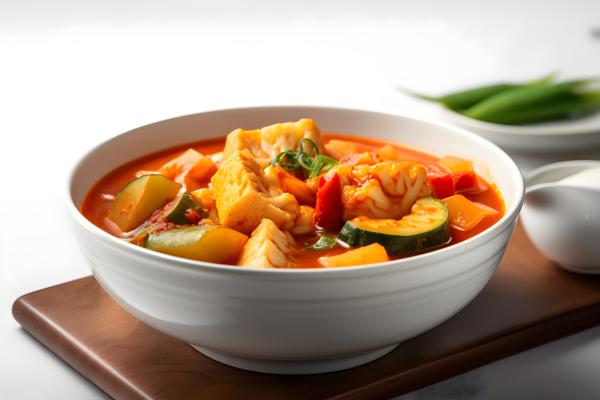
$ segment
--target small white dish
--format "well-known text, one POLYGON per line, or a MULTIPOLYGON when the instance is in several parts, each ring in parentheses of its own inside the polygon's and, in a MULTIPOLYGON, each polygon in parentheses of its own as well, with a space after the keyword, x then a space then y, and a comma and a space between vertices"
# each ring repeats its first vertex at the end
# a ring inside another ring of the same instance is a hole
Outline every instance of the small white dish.
POLYGON ((572 272, 591 274, 600 274, 600 202, 600 187, 597 181, 597 174, 580 175, 584 171, 600 167, 600 161, 590 161, 585 160, 561 162, 550 164, 533 171, 526 180, 527 188, 525 200, 521 215, 523 225, 534 245, 548 258, 554 261, 563 268, 572 272))
POLYGON ((476 120, 441 107, 443 120, 474 132, 507 150, 529 153, 555 153, 576 152, 596 147, 600 148, 600 114, 569 121, 560 121, 528 125, 503 125, 476 120))

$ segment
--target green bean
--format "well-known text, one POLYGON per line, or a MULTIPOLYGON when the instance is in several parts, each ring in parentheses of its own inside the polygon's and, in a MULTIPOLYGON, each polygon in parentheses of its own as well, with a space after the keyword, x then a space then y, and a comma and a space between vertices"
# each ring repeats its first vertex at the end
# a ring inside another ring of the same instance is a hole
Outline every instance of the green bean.
POLYGON ((593 92, 574 96, 569 99, 563 99, 554 103, 537 105, 539 106, 525 108, 502 114, 496 114, 493 118, 489 118, 487 122, 491 122, 503 124, 518 125, 535 123, 558 120, 578 118, 600 111, 600 92, 593 92))
MULTIPOLYGON (((528 109, 539 109, 545 107, 552 107, 559 104, 573 102, 579 99, 579 95, 575 94, 575 90, 590 82, 586 80, 578 80, 549 85, 530 85, 507 90, 492 96, 476 104, 462 113, 472 118, 490 122, 507 123, 502 121, 510 120, 512 114, 519 114, 523 116, 519 119, 523 119, 528 109)), ((537 117, 531 119, 538 121, 537 117)))
POLYGON ((457 111, 465 110, 490 97, 510 89, 531 85, 546 85, 552 83, 555 78, 555 74, 550 74, 526 83, 499 83, 473 88, 451 93, 437 97, 428 96, 403 89, 406 92, 414 96, 422 99, 439 103, 452 110, 457 111))
POLYGON ((512 88, 519 87, 522 85, 508 83, 499 83, 460 91, 436 97, 430 96, 414 92, 407 89, 400 89, 410 95, 420 99, 438 103, 449 109, 456 111, 464 110, 491 96, 512 88))
POLYGON ((460 110, 464 110, 472 106, 489 97, 509 89, 521 86, 520 85, 507 83, 500 83, 466 90, 445 95, 433 100, 440 103, 448 108, 456 111, 460 110))

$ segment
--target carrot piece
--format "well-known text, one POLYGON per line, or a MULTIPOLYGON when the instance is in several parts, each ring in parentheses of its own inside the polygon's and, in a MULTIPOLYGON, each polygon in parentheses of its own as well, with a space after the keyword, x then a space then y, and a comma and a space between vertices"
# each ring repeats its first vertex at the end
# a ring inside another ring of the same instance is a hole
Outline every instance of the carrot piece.
POLYGON ((340 267, 369 264, 388 261, 390 260, 384 247, 377 243, 373 243, 373 244, 348 251, 338 255, 320 257, 319 262, 326 267, 340 267))
POLYGON ((479 224, 486 216, 497 214, 497 211, 474 202, 459 194, 460 195, 454 195, 442 200, 448 205, 449 221, 452 226, 463 231, 469 231, 479 224))
POLYGON ((296 177, 277 165, 276 170, 282 190, 293 195, 297 200, 301 204, 313 206, 315 203, 315 195, 304 181, 296 177))

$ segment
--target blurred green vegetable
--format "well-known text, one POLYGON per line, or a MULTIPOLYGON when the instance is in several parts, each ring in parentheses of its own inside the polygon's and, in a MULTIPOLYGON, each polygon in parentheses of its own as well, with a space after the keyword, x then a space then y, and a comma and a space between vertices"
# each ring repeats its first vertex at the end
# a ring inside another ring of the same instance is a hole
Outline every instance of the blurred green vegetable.
POLYGON ((587 81, 571 81, 549 85, 540 85, 517 87, 489 97, 476 104, 462 113, 472 118, 490 122, 503 123, 510 123, 504 121, 511 120, 513 114, 522 114, 528 110, 537 110, 558 105, 564 103, 570 103, 579 99, 575 91, 579 87, 585 84, 587 81))
POLYGON ((518 85, 507 83, 499 83, 481 87, 469 89, 462 91, 456 92, 438 97, 431 97, 415 93, 410 93, 416 97, 426 100, 439 103, 450 109, 457 111, 466 109, 491 96, 504 91, 516 87, 520 87, 518 85))
POLYGON ((550 74, 526 83, 499 83, 478 87, 468 89, 451 93, 437 97, 434 97, 416 93, 406 89, 400 89, 413 96, 426 100, 439 103, 452 110, 457 111, 464 110, 492 96, 510 89, 527 86, 547 85, 553 82, 555 78, 555 74, 550 74))
POLYGON ((333 248, 337 246, 337 242, 335 238, 331 236, 327 235, 321 235, 319 239, 315 243, 311 244, 306 244, 304 248, 304 250, 318 250, 329 249, 333 248))
MULTIPOLYGON (((530 106, 520 109, 515 109, 509 112, 488 115, 486 119, 480 117, 479 119, 494 123, 518 125, 559 120, 579 118, 600 111, 600 92, 592 92, 583 94, 569 98, 564 98, 557 101, 535 106, 530 106)), ((465 115, 471 116, 467 112, 465 115)))
POLYGON ((417 97, 442 104, 448 108, 472 118, 484 121, 502 124, 525 124, 564 119, 578 118, 600 110, 600 91, 593 88, 594 84, 599 84, 600 80, 588 79, 554 83, 554 75, 549 75, 542 78, 522 84, 508 83, 495 84, 466 90, 445 95, 436 98, 412 93, 417 97))

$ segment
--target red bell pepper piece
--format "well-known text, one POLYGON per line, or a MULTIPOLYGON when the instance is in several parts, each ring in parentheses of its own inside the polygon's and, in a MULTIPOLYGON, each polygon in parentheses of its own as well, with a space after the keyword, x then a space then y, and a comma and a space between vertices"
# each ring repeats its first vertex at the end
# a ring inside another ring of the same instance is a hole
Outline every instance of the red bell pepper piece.
POLYGON ((330 230, 337 230, 343 225, 343 208, 341 199, 342 191, 339 176, 336 174, 326 179, 323 175, 319 180, 318 189, 316 196, 315 219, 315 225, 320 228, 330 230))
POLYGON ((462 193, 480 193, 487 190, 487 186, 472 170, 467 172, 462 172, 439 175, 430 175, 428 179, 431 190, 433 195, 438 198, 443 199, 452 195, 462 193))
POLYGON ((479 193, 484 191, 488 188, 483 181, 479 179, 473 171, 468 172, 454 173, 452 175, 454 181, 455 193, 479 193))
POLYGON ((474 172, 470 171, 468 172, 463 172, 455 173, 451 174, 454 181, 454 185, 456 193, 467 192, 477 188, 478 183, 474 172))
POLYGON ((436 175, 428 177, 429 185, 433 195, 437 198, 442 199, 451 196, 455 194, 454 184, 454 180, 450 174, 443 175, 436 175))

